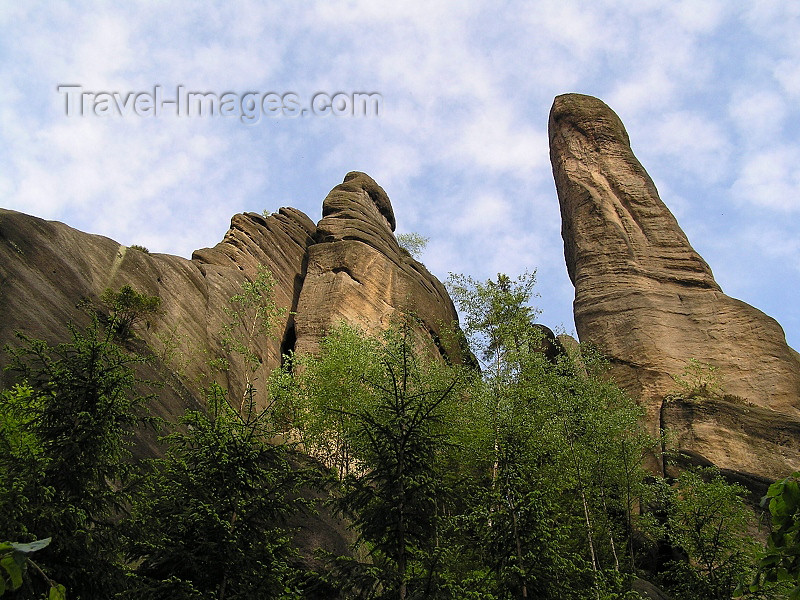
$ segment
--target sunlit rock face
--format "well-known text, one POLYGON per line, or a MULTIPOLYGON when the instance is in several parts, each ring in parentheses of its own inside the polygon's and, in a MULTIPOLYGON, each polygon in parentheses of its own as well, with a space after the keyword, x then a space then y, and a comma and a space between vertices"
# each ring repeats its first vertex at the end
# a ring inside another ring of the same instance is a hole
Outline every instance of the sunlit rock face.
POLYGON ((323 218, 317 225, 314 244, 309 247, 307 268, 297 308, 296 322, 297 352, 315 352, 324 333, 341 321, 358 325, 369 331, 386 329, 399 311, 414 314, 418 320, 417 335, 422 343, 430 346, 431 350, 457 362, 461 361, 461 352, 456 344, 450 343, 444 330, 457 320, 455 308, 444 286, 420 263, 399 246, 394 236, 395 218, 387 193, 365 173, 352 172, 328 194, 323 203, 323 218))
POLYGON ((652 181, 631 150, 628 135, 619 117, 599 99, 577 94, 568 94, 556 97, 549 118, 551 160, 562 216, 562 232, 568 271, 575 288, 574 312, 579 339, 597 344, 612 361, 612 377, 644 405, 650 431, 670 430, 676 447, 692 462, 708 462, 745 477, 778 477, 800 467, 800 359, 786 343, 783 330, 775 320, 743 302, 724 295, 706 263, 695 250, 660 197, 652 181), (671 375, 680 375, 690 359, 716 366, 724 394, 700 400, 664 400, 677 387, 671 375))
MULTIPOLYGON (((442 284, 419 263, 400 248, 394 236, 395 219, 390 200, 382 188, 364 173, 351 173, 325 199, 322 219, 318 225, 297 209, 283 208, 271 215, 248 213, 235 215, 222 241, 213 247, 195 251, 191 259, 128 248, 106 237, 83 233, 61 223, 47 221, 13 211, 0 209, 0 344, 13 343, 15 330, 55 343, 70 340, 66 323, 87 324, 89 312, 78 305, 87 300, 96 306, 103 291, 128 284, 141 293, 161 297, 161 313, 136 330, 133 344, 149 348, 155 360, 141 375, 168 384, 158 389, 152 408, 156 414, 172 419, 199 402, 212 376, 237 397, 249 381, 255 382, 258 403, 266 402, 265 382, 269 372, 281 363, 281 356, 288 351, 314 352, 329 329, 343 321, 374 333, 389 326, 394 317, 405 311, 416 315, 415 336, 438 356, 458 363, 463 358, 459 346, 447 343, 444 331, 458 321, 454 306, 442 284), (266 267, 274 279, 273 299, 281 314, 274 323, 272 335, 256 335, 251 343, 261 365, 253 372, 241 358, 224 351, 221 331, 231 320, 225 309, 231 307, 230 298, 241 291, 243 282, 255 280, 260 266, 266 267), (207 361, 225 355, 232 361, 227 371, 214 371, 207 361)), ((144 437, 142 452, 154 444, 154 436, 144 437)))

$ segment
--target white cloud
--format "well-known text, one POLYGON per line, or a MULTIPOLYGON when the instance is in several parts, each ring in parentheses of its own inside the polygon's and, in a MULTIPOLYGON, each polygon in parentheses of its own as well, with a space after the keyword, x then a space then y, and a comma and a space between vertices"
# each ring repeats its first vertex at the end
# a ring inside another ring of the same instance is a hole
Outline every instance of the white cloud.
POLYGON ((620 114, 635 114, 644 112, 650 114, 653 107, 661 108, 672 103, 676 83, 662 67, 654 65, 645 72, 639 72, 635 77, 622 80, 609 92, 607 103, 611 106, 620 114))
POLYGON ((723 22, 726 4, 719 0, 680 0, 682 1, 669 3, 668 9, 682 27, 689 31, 701 33, 711 33, 723 22))
POLYGON ((797 167, 800 162, 800 145, 786 145, 765 150, 753 152, 743 157, 743 162, 738 179, 733 184, 733 191, 737 198, 757 208, 785 212, 800 211, 800 172, 797 167))
POLYGON ((780 135, 789 112, 786 100, 778 92, 754 88, 736 90, 728 108, 729 113, 734 122, 735 126, 748 144, 770 142, 780 135))
POLYGON ((773 68, 773 73, 785 92, 795 99, 800 98, 800 71, 797 67, 797 58, 779 61, 773 68))
MULTIPOLYGON (((623 118, 634 148, 686 230, 708 238, 724 236, 710 215, 729 213, 731 188, 738 207, 735 224, 755 210, 766 220, 796 213, 800 188, 797 176, 800 81, 799 4, 764 1, 752 6, 709 0, 614 2, 513 2, 503 7, 481 0, 460 3, 426 0, 390 4, 367 1, 319 2, 209 3, 200 10, 191 2, 113 6, 98 1, 80 10, 68 5, 19 3, 0 6, 0 74, 5 86, 0 102, 0 205, 57 219, 128 242, 187 255, 196 247, 215 244, 233 212, 302 202, 305 211, 315 215, 326 192, 352 168, 367 170, 391 195, 401 223, 432 238, 424 259, 436 272, 459 271, 487 276, 539 265, 543 306, 552 321, 570 323, 569 283, 564 272, 557 201, 552 183, 545 130, 553 95, 573 91, 597 95, 623 118), (205 119, 111 120, 65 118, 55 87, 59 82, 133 89, 181 84, 216 91, 376 91, 384 94, 384 115, 374 121, 337 119, 264 122, 255 127, 205 119)), ((795 259, 755 245, 750 260, 787 265, 795 259)), ((782 236, 800 238, 800 224, 786 222, 782 236)), ((723 260, 733 249, 708 245, 723 260)))
POLYGON ((492 235, 499 231, 507 229, 510 224, 511 208, 509 200, 494 193, 483 193, 460 206, 459 216, 453 220, 451 227, 453 231, 459 234, 472 233, 480 233, 492 235))
POLYGON ((711 118, 697 112, 686 110, 670 112, 656 116, 649 126, 647 139, 640 140, 639 144, 646 143, 650 155, 661 155, 685 172, 706 182, 718 181, 726 175, 730 150, 730 141, 723 128, 711 118))

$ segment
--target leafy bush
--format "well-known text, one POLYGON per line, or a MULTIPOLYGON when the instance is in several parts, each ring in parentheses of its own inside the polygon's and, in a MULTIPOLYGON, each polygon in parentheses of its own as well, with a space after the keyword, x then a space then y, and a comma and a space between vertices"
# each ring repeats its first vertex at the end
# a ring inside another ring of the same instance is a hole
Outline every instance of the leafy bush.
POLYGON ((131 338, 133 334, 133 329, 137 324, 158 313, 161 305, 161 299, 157 296, 150 296, 137 292, 129 284, 122 286, 118 292, 106 288, 100 299, 107 307, 109 311, 109 327, 123 341, 131 338))
POLYGON ((46 538, 27 543, 4 542, 0 543, 0 566, 2 570, 0 574, 0 597, 8 590, 15 591, 20 589, 23 584, 23 578, 29 567, 33 569, 37 575, 45 581, 49 587, 46 600, 66 600, 66 590, 64 586, 50 579, 31 557, 32 554, 50 545, 51 538, 46 538))
POLYGON ((759 562, 758 571, 753 582, 747 589, 751 592, 757 592, 769 588, 771 584, 782 582, 792 588, 788 596, 792 600, 800 599, 800 472, 795 472, 790 476, 773 483, 762 500, 761 505, 768 508, 772 521, 772 532, 768 539, 765 553, 759 562))
POLYGON ((718 372, 718 368, 713 365, 701 362, 691 358, 681 374, 673 377, 680 391, 680 395, 685 398, 693 398, 697 397, 701 398, 718 397, 722 394, 722 383, 718 372))
POLYGON ((396 236, 397 241, 401 248, 407 252, 412 257, 418 260, 430 240, 428 238, 416 233, 403 233, 396 236))

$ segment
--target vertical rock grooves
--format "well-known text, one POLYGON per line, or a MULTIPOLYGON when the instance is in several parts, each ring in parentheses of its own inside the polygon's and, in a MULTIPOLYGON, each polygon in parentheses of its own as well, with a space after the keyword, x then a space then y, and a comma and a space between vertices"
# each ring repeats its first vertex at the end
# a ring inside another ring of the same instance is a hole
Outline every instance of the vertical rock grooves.
MULTIPOLYGON (((162 312, 147 329, 136 332, 161 360, 145 376, 156 381, 171 372, 182 384, 166 386, 160 393, 154 412, 170 419, 182 413, 185 406, 203 397, 202 386, 209 381, 207 359, 227 354, 222 347, 221 332, 230 317, 224 312, 244 281, 255 278, 260 265, 267 267, 275 280, 274 302, 286 312, 275 330, 275 339, 262 335, 253 344, 263 366, 255 375, 258 394, 266 401, 264 382, 269 371, 280 364, 283 354, 293 350, 313 352, 329 329, 343 320, 373 333, 388 326, 397 311, 413 311, 420 322, 415 334, 433 350, 456 363, 461 360, 461 350, 442 345, 442 328, 451 326, 458 316, 442 283, 400 249, 394 236, 395 218, 391 203, 384 190, 366 174, 353 172, 327 196, 323 205, 323 217, 318 226, 299 210, 286 207, 271 215, 248 213, 233 215, 229 230, 216 246, 195 251, 191 260, 127 248, 105 237, 79 232, 61 223, 51 222, 0 208, 0 345, 13 342, 15 329, 52 342, 68 340, 67 322, 83 325, 89 317, 75 306, 84 298, 96 301, 105 289, 129 284, 141 292, 162 297, 162 312)), ((212 375, 230 390, 241 390, 248 378, 247 366, 234 356, 229 370, 212 375)))
POLYGON ((707 264, 695 250, 660 197, 652 181, 631 150, 628 135, 619 117, 599 99, 577 94, 557 96, 550 113, 549 128, 551 160, 562 216, 562 233, 568 271, 575 288, 574 313, 579 338, 597 344, 611 359, 613 377, 644 405, 652 434, 663 428, 672 431, 679 449, 698 460, 706 460, 731 471, 777 477, 800 466, 799 440, 791 429, 778 433, 769 425, 781 420, 796 423, 800 417, 800 361, 786 343, 784 334, 777 322, 751 306, 723 294, 707 264), (726 395, 703 400, 664 400, 676 387, 671 375, 680 375, 690 358, 716 366, 726 395))
POLYGON ((463 351, 457 347, 446 347, 436 340, 445 339, 441 330, 457 321, 457 313, 443 285, 420 264, 401 250, 394 236, 395 218, 391 203, 385 191, 367 174, 352 171, 325 198, 322 209, 323 218, 317 225, 315 243, 308 248, 308 266, 296 314, 297 350, 305 352, 315 352, 324 334, 341 321, 364 327, 368 332, 387 328, 398 311, 412 312, 420 321, 417 333, 419 339, 444 358, 460 363, 463 351))

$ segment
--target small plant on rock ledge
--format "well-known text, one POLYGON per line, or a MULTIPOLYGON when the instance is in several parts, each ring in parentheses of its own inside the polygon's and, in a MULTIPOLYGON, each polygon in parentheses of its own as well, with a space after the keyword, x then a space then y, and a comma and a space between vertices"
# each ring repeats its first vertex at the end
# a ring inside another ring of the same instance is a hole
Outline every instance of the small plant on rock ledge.
POLYGON ((99 299, 109 308, 109 326, 118 338, 124 341, 130 339, 133 334, 133 327, 149 317, 158 314, 161 304, 161 298, 157 296, 149 296, 138 292, 126 283, 117 293, 108 287, 99 299))
POLYGON ((683 371, 680 375, 672 376, 679 389, 676 395, 685 398, 715 398, 723 396, 721 377, 716 366, 706 363, 701 362, 695 359, 690 359, 683 371))
POLYGON ((430 239, 417 233, 403 233, 396 236, 397 241, 401 249, 406 251, 411 257, 417 260, 419 259, 429 240, 430 239))

